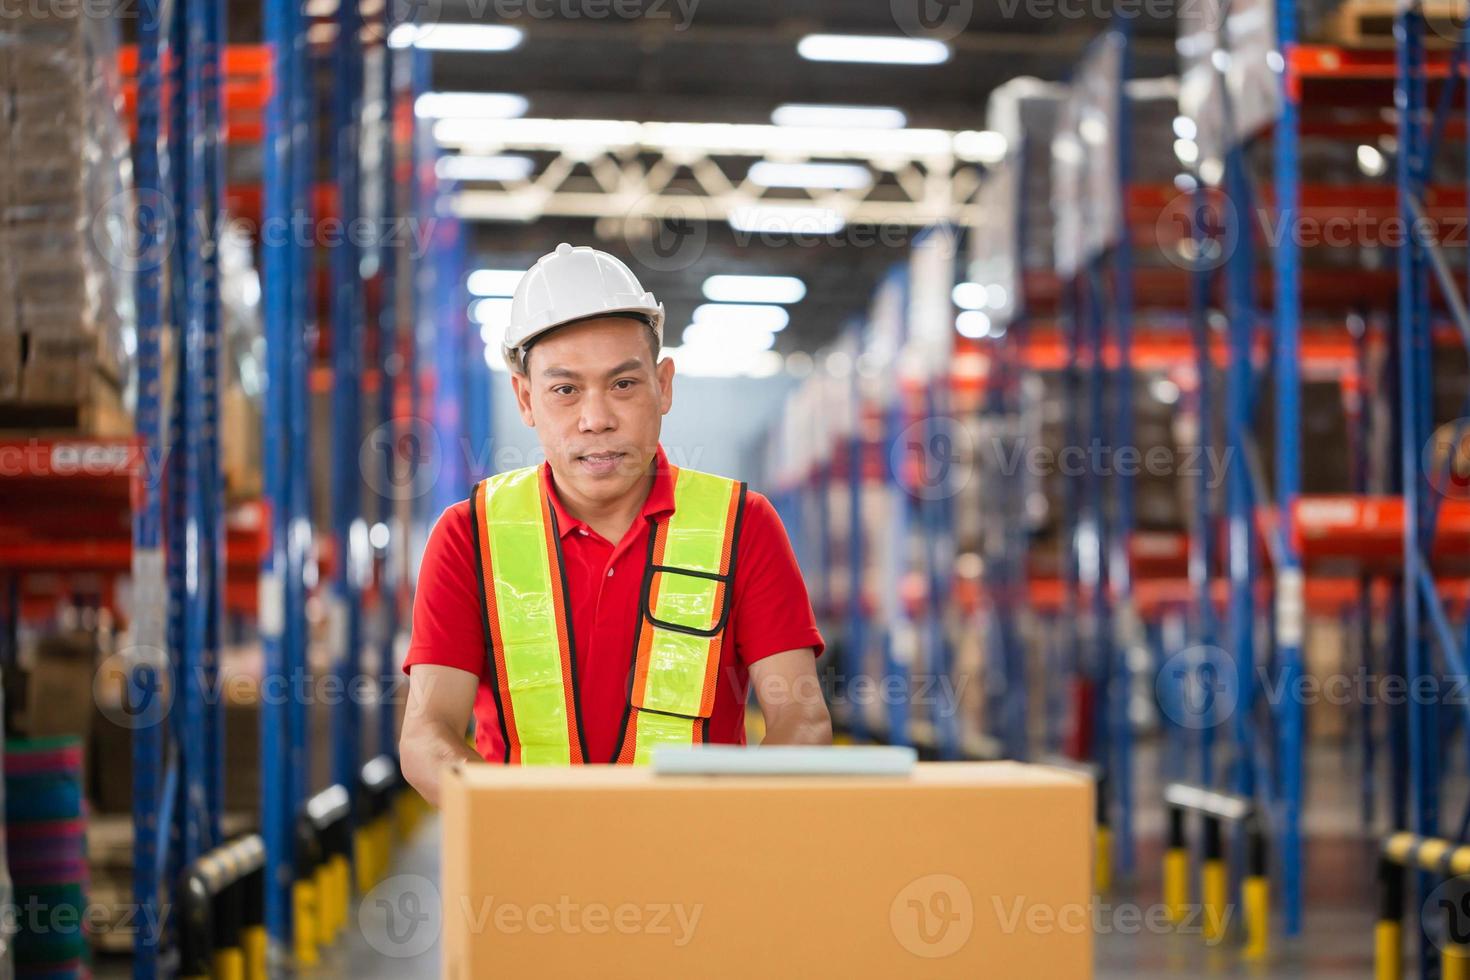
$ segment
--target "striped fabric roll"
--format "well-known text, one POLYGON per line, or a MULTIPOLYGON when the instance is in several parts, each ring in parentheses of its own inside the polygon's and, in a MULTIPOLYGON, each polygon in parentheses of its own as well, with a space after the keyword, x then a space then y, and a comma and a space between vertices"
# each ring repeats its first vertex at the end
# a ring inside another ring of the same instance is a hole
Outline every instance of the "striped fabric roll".
POLYGON ((76 736, 6 740, 4 763, 5 848, 8 876, 6 902, 13 902, 15 934, 9 938, 16 978, 67 980, 89 976, 89 944, 85 929, 88 874, 86 858, 86 814, 82 791, 82 741, 76 736))

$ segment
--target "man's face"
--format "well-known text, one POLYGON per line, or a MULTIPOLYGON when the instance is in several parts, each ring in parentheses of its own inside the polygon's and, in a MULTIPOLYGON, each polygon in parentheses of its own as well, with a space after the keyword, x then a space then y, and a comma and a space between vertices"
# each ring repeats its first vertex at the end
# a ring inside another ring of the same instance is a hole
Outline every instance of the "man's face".
POLYGON ((612 501, 629 492, 645 473, 658 448, 662 416, 671 409, 673 364, 667 357, 656 366, 646 324, 627 318, 605 317, 575 323, 559 329, 535 343, 528 357, 528 374, 511 374, 523 422, 535 429, 559 486, 592 501, 612 501))

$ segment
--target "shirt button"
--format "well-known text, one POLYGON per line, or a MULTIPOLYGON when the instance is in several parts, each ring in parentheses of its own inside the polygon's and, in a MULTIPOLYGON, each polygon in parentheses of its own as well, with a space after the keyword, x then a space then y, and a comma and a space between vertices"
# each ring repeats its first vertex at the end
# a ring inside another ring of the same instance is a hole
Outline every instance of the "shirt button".
POLYGON ((585 528, 578 528, 579 533, 584 536, 588 535, 588 530, 585 528))
POLYGON ((607 573, 608 577, 612 577, 614 573, 614 569, 613 568, 609 568, 607 573))

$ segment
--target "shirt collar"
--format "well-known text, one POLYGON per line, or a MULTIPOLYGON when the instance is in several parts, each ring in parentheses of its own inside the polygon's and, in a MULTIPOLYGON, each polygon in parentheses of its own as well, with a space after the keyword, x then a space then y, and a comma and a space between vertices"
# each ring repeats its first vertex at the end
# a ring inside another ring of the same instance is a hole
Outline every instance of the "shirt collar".
MULTIPOLYGON (((677 468, 669 463, 661 443, 651 464, 653 471, 653 481, 640 513, 640 519, 663 516, 674 511, 674 485, 677 468)), ((542 473, 548 487, 551 506, 555 514, 560 537, 564 538, 575 530, 588 527, 584 522, 573 517, 565 508, 557 490, 548 460, 542 464, 542 473)))

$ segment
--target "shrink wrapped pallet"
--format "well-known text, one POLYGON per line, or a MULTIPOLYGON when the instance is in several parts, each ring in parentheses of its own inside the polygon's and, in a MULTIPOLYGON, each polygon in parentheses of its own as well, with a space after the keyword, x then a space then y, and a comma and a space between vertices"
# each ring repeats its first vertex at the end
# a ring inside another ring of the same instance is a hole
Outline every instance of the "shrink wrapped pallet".
POLYGON ((126 421, 117 410, 134 346, 133 331, 130 169, 118 71, 119 21, 92 6, 21 5, 0 21, 0 234, 0 421, 7 427, 115 428, 126 421))

